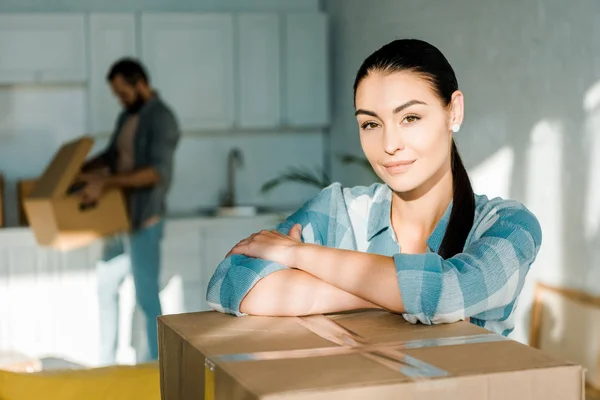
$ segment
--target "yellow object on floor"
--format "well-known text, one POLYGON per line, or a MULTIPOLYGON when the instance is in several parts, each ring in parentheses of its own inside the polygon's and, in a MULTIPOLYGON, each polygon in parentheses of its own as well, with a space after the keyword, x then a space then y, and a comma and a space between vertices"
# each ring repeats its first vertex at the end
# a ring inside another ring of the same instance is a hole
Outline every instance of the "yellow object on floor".
POLYGON ((131 366, 116 366, 79 370, 70 370, 42 373, 18 373, 0 370, 0 400, 29 400, 33 399, 58 400, 138 400, 160 400, 160 381, 158 363, 131 366))

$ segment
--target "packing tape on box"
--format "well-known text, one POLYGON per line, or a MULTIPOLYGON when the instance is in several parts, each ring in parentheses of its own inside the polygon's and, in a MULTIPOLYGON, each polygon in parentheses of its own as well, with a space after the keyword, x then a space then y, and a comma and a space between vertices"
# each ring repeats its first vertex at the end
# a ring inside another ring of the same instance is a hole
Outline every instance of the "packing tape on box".
POLYGON ((352 354, 360 354, 404 375, 414 380, 419 380, 447 376, 449 372, 406 354, 401 350, 431 347, 449 346, 482 343, 488 343, 509 340, 505 337, 494 333, 414 340, 371 344, 366 339, 342 326, 336 322, 322 315, 305 317, 297 317, 300 324, 319 336, 338 345, 334 347, 270 351, 247 353, 228 354, 212 356, 205 360, 205 400, 215 400, 215 363, 245 362, 330 356, 352 354))

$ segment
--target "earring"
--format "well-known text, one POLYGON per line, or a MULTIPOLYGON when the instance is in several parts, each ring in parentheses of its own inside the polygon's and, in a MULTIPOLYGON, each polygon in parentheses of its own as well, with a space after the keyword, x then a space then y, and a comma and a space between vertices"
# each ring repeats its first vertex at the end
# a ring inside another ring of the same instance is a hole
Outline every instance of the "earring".
POLYGON ((451 128, 454 133, 456 133, 460 130, 460 126, 459 124, 455 124, 451 126, 453 127, 451 128))

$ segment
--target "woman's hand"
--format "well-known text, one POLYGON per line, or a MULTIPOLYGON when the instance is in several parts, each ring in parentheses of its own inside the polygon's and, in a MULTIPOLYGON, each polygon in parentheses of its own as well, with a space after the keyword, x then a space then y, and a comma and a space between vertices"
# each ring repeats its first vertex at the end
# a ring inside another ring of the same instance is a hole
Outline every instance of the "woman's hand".
POLYGON ((297 252, 298 248, 304 245, 301 239, 301 235, 302 225, 296 223, 290 230, 287 236, 277 231, 268 231, 264 230, 254 234, 247 238, 241 241, 228 253, 226 257, 233 254, 241 254, 250 257, 273 261, 291 268, 296 266, 297 252))

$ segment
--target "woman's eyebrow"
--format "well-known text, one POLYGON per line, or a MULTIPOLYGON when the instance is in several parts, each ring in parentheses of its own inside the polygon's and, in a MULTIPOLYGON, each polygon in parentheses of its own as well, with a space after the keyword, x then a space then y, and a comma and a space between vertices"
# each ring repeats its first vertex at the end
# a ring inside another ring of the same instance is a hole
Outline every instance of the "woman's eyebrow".
MULTIPOLYGON (((395 108, 393 112, 395 114, 399 113, 405 109, 414 105, 419 104, 426 105, 428 104, 424 102, 419 100, 411 100, 395 108)), ((359 109, 355 111, 355 116, 361 114, 379 118, 377 114, 375 112, 367 110, 361 109, 359 109)))

